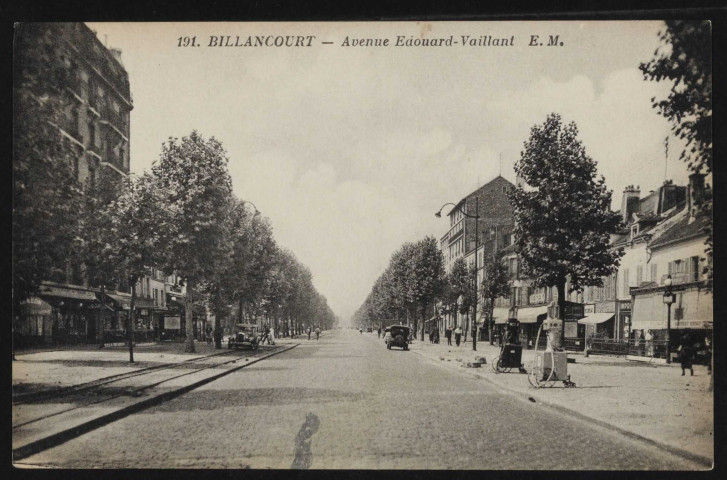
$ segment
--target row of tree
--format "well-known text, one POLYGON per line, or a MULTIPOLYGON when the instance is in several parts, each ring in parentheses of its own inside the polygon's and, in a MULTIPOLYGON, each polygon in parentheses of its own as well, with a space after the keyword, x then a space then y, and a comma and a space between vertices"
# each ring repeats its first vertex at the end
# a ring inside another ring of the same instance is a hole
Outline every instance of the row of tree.
POLYGON ((186 318, 187 350, 194 350, 191 301, 205 304, 222 319, 228 315, 230 304, 238 305, 239 320, 253 320, 264 314, 281 330, 299 333, 304 324, 332 328, 337 319, 324 298, 314 287, 310 270, 298 261, 293 253, 277 246, 268 220, 233 194, 227 155, 221 143, 214 138, 205 139, 195 131, 182 139, 171 138, 162 145, 162 152, 150 171, 124 178, 110 169, 101 167, 85 184, 80 183, 77 163, 83 149, 61 132, 75 101, 68 93, 75 79, 64 60, 63 46, 42 25, 25 24, 17 31, 14 94, 13 225, 13 296, 15 312, 23 301, 38 293, 43 280, 64 282, 69 275, 77 281, 87 281, 91 287, 131 288, 134 303, 138 278, 151 274, 153 268, 178 275, 186 283, 187 299, 186 318))

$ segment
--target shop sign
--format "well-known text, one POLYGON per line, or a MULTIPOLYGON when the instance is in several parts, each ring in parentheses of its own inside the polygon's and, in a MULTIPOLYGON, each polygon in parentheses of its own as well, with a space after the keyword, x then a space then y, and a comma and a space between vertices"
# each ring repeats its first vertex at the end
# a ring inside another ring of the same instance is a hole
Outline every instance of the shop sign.
POLYGON ((568 303, 564 306, 564 318, 567 320, 576 320, 580 319, 584 317, 584 304, 568 303))
POLYGON ((579 336, 577 330, 578 326, 577 322, 573 321, 566 321, 565 324, 565 337, 571 338, 579 336))
POLYGON ((607 301, 609 302, 604 302, 596 303, 595 306, 595 313, 615 313, 615 305, 613 301, 607 301))
POLYGON ((593 314, 594 312, 595 314, 595 305, 593 304, 588 304, 584 305, 584 316, 593 314))
POLYGON ((622 312, 627 311, 631 311, 631 301, 625 301, 619 303, 619 310, 622 312))
POLYGON ((177 329, 177 330, 181 328, 181 323, 180 316, 166 316, 164 319, 164 328, 167 329, 177 329))
POLYGON ((529 304, 536 304, 545 303, 545 297, 544 293, 540 292, 541 293, 536 293, 529 295, 529 304))

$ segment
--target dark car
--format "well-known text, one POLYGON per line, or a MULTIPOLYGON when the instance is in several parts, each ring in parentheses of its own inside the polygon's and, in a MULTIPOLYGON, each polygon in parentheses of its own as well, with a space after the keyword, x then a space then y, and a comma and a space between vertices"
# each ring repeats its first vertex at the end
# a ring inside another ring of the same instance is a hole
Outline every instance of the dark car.
POLYGON ((373 332, 373 328, 371 327, 367 327, 367 332, 369 333, 373 332))
POLYGON ((251 350, 255 350, 258 348, 259 342, 258 326, 254 324, 236 324, 236 332, 228 338, 228 349, 236 349, 242 347, 250 348, 251 350))
POLYGON ((393 347, 398 347, 404 350, 408 350, 408 345, 409 341, 410 329, 408 326, 398 325, 394 325, 389 327, 385 339, 388 349, 390 349, 393 347))

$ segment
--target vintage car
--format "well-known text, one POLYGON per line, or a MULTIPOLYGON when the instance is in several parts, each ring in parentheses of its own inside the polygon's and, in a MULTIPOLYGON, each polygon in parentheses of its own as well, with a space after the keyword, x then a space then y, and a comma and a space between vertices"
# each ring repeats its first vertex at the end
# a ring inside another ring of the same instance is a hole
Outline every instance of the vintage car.
POLYGON ((410 329, 408 326, 398 325, 393 325, 387 328, 385 338, 386 344, 388 349, 395 347, 399 347, 404 350, 408 350, 408 340, 410 333, 410 329))
POLYGON ((254 324, 236 324, 236 332, 228 338, 228 349, 247 347, 253 350, 258 349, 259 341, 258 326, 254 324))

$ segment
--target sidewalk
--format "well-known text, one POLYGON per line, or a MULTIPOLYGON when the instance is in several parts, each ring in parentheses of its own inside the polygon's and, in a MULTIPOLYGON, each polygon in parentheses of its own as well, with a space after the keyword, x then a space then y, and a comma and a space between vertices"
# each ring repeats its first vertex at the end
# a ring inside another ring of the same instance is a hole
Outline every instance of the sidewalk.
POLYGON ((196 353, 183 353, 184 344, 164 344, 134 351, 135 364, 130 364, 127 349, 66 350, 16 352, 16 361, 12 362, 13 376, 13 399, 24 401, 12 406, 13 441, 13 456, 16 461, 38 451, 60 443, 105 424, 185 392, 251 364, 294 347, 299 343, 289 339, 278 339, 275 346, 263 345, 255 352, 228 350, 225 344, 221 350, 202 343, 196 343, 196 353), (139 371, 152 368, 148 374, 130 377, 98 391, 88 390, 84 384, 121 374, 139 371), (196 359, 203 359, 183 370, 153 369, 155 367, 185 363, 196 359), (47 395, 59 389, 73 390, 61 397, 47 395), (196 366, 217 365, 213 368, 196 371, 196 366))
MULTIPOLYGON (((694 376, 682 376, 679 366, 656 365, 631 361, 618 357, 590 355, 587 359, 583 354, 569 353, 569 359, 575 359, 575 363, 568 363, 568 372, 577 388, 566 388, 559 382, 552 388, 535 388, 530 385, 526 375, 515 372, 496 374, 492 368, 492 359, 499 355, 499 347, 489 345, 489 341, 477 342, 477 352, 473 351, 471 341, 458 346, 447 346, 444 337, 441 344, 432 344, 425 338, 424 342, 417 340, 410 345, 410 350, 443 367, 470 373, 512 393, 563 409, 644 438, 693 457, 697 460, 712 462, 714 458, 713 394, 708 392, 709 376, 705 366, 694 366, 694 376), (474 361, 476 356, 484 356, 488 363, 480 368, 466 368, 463 364, 474 361)), ((528 371, 535 355, 533 350, 524 350, 522 359, 525 367, 528 371)))

